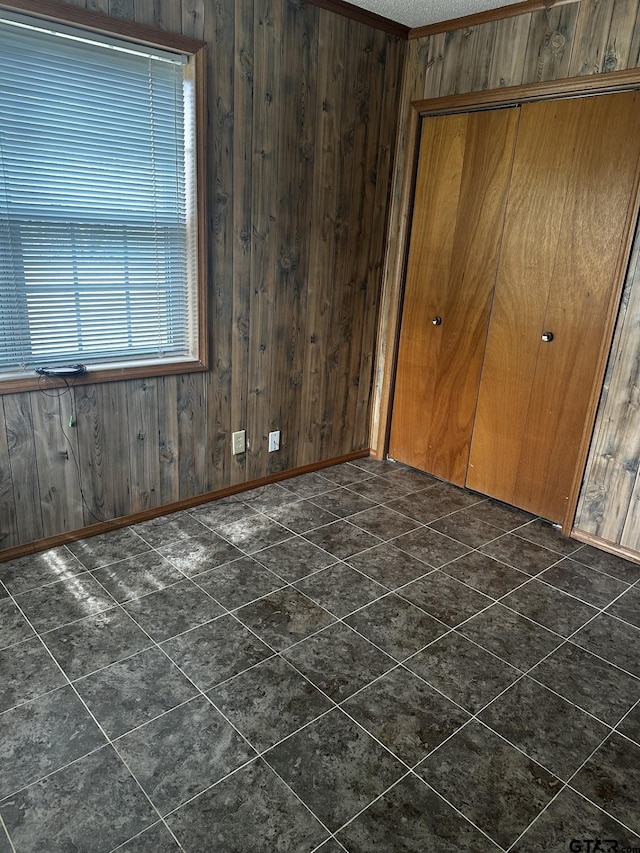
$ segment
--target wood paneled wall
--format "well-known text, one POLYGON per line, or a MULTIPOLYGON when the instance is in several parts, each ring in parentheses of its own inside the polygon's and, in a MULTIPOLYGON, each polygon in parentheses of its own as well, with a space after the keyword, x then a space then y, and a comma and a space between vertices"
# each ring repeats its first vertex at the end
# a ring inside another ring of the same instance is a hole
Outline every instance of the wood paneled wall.
POLYGON ((373 362, 400 86, 406 43, 400 38, 298 0, 74 0, 74 4, 208 41, 208 168, 212 365, 209 373, 80 386, 58 397, 53 391, 5 395, 0 399, 0 549, 162 505, 367 447, 373 362), (247 429, 248 453, 231 456, 231 431, 247 429), (267 454, 267 433, 274 428, 282 431, 281 451, 267 454))
MULTIPOLYGON (((384 273, 372 415, 372 451, 383 455, 389 420, 395 353, 387 350, 387 341, 393 340, 399 321, 410 212, 404 200, 410 191, 414 162, 411 154, 418 123, 412 101, 455 94, 632 68, 640 65, 640 0, 578 0, 544 10, 409 41, 401 99, 399 133, 393 180, 387 254, 384 273)), ((634 499, 625 509, 635 512, 640 493, 637 475, 640 463, 640 450, 622 439, 608 443, 602 438, 601 454, 614 454, 606 463, 613 479, 620 478, 626 470, 627 481, 635 479, 634 499)), ((617 413, 620 429, 625 430, 625 413, 634 404, 637 376, 629 369, 618 390, 617 413)), ((637 313, 631 322, 629 335, 635 334, 635 369, 638 373, 637 313)), ((600 480, 598 486, 590 485, 592 510, 595 499, 603 506, 600 480)), ((622 307, 619 325, 624 321, 626 306, 631 304, 628 296, 622 307)), ((597 430, 609 415, 601 409, 597 430)), ((636 523, 636 548, 640 548, 636 523)), ((631 500, 628 488, 623 500, 631 500)), ((609 434, 619 427, 609 425, 609 434)))

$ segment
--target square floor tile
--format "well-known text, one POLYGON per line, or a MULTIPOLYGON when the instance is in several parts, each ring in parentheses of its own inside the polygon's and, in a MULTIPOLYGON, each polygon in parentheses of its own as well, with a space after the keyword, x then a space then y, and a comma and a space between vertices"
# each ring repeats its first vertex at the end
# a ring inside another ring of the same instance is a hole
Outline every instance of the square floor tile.
POLYGON ((202 690, 212 687, 250 667, 273 654, 271 650, 243 625, 232 616, 228 615, 207 623, 164 643, 163 648, 188 677, 202 690))
POLYGON ((562 643, 561 637, 498 604, 496 604, 466 622, 458 628, 459 632, 498 657, 523 670, 528 670, 562 643))
POLYGON ((269 509, 289 504, 298 501, 299 497, 279 483, 273 483, 241 493, 242 500, 254 509, 264 512, 269 509))
POLYGON ((510 742, 559 777, 567 780, 608 734, 608 728, 576 707, 525 676, 480 713, 479 718, 510 742))
POLYGON ((487 597, 440 571, 436 571, 411 583, 399 590, 399 594, 449 626, 454 627, 493 603, 493 599, 487 597))
POLYGON ((193 582, 185 579, 179 583, 148 595, 128 602, 122 606, 126 611, 157 643, 214 619, 224 612, 223 608, 193 582))
POLYGON ((635 675, 640 678, 640 630, 607 614, 602 614, 583 628, 572 638, 572 642, 635 675))
POLYGON ((383 477, 391 482, 398 482, 409 486, 409 492, 414 493, 429 488, 435 485, 439 482, 434 476, 413 468, 396 466, 394 469, 390 469, 379 472, 378 475, 383 477))
POLYGON ((446 739, 470 718, 468 714, 407 670, 400 667, 388 673, 344 702, 342 708, 405 763, 412 767, 446 739))
POLYGON ((201 532, 196 535, 178 539, 172 543, 162 546, 157 550, 165 557, 178 569, 190 578, 242 556, 243 552, 218 534, 203 527, 201 532))
POLYGON ((130 528, 122 528, 89 538, 70 543, 67 547, 80 561, 88 569, 95 569, 149 550, 150 546, 144 539, 130 528))
POLYGON ((249 843, 252 853, 273 853, 277 850, 286 851, 313 851, 329 834, 291 791, 263 761, 257 760, 228 777, 169 816, 167 822, 186 851, 208 851, 214 838, 216 848, 225 853, 246 853, 249 843))
POLYGON ((115 600, 120 603, 164 588, 183 579, 183 574, 167 560, 155 551, 151 551, 93 571, 93 575, 115 600))
POLYGON ((87 616, 107 609, 115 604, 114 600, 96 580, 88 572, 73 578, 26 592, 16 597, 16 601, 36 630, 42 632, 56 628, 87 616))
POLYGON ((441 853, 495 853, 500 849, 424 783, 413 775, 408 775, 343 829, 336 836, 351 853, 397 853, 402 850, 411 853, 426 853, 430 851, 441 853))
POLYGON ((136 653, 152 645, 152 641, 121 608, 117 607, 78 621, 45 634, 42 639, 71 680, 90 673, 136 653))
POLYGON ((66 679, 38 638, 21 643, 11 648, 0 651, 0 712, 37 697, 67 683, 66 679))
POLYGON ((481 552, 500 560, 505 563, 530 575, 536 575, 562 559, 562 555, 520 537, 514 534, 508 533, 481 548, 481 552))
POLYGON ((343 463, 325 468, 321 470, 322 476, 329 480, 336 485, 347 485, 370 477, 372 474, 360 466, 357 466, 351 463, 343 463))
POLYGON ((289 587, 273 593, 236 611, 237 617, 265 642, 278 652, 307 637, 335 621, 333 616, 310 600, 296 589, 289 587))
POLYGON ((138 535, 155 548, 171 545, 180 539, 188 538, 192 536, 196 537, 207 529, 203 525, 187 512, 182 511, 159 517, 137 524, 133 528, 138 535))
POLYGON ((344 563, 338 563, 333 566, 318 572, 297 582, 294 586, 337 617, 342 617, 367 604, 373 600, 387 593, 387 589, 344 563))
POLYGON ((261 515, 249 517, 221 527, 219 531, 222 536, 243 552, 249 554, 290 538, 292 534, 289 530, 276 522, 261 515))
POLYGON ((373 475, 369 478, 349 485, 349 489, 377 503, 384 503, 402 497, 410 492, 414 491, 412 487, 397 481, 392 481, 376 475, 373 475))
POLYGON ((95 853, 107 853, 157 820, 157 815, 140 788, 109 745, 62 769, 38 783, 21 791, 0 804, 0 813, 6 824, 17 851, 46 851, 50 853, 67 853, 71 850, 95 853))
POLYGON ((132 840, 117 848, 117 853, 180 853, 180 848, 170 832, 163 823, 159 822, 143 832, 135 836, 132 840))
POLYGON ((603 660, 570 643, 566 643, 539 664, 528 674, 570 701, 612 726, 616 725, 640 697, 640 680, 622 671, 603 660))
POLYGON ((422 762, 417 771, 419 775, 496 842, 506 849, 515 841, 563 786, 561 781, 474 719, 422 762))
POLYGON ((599 571, 590 568, 574 560, 567 558, 539 575, 539 579, 578 598, 587 603, 599 607, 605 607, 615 598, 629 588, 627 584, 599 571))
POLYGON ((512 853, 565 853, 570 849, 569 844, 575 840, 574 846, 578 851, 581 845, 583 850, 594 849, 597 841, 607 839, 616 841, 619 850, 630 849, 640 845, 640 839, 608 815, 570 789, 566 787, 533 824, 512 849, 512 853))
POLYGON ((266 760, 322 822, 332 831, 336 830, 396 781, 405 772, 402 764, 339 710, 335 709, 279 744, 266 754, 266 760))
POLYGON ((382 544, 363 553, 352 557, 347 560, 348 564, 390 589, 394 589, 432 571, 432 567, 389 544, 382 544))
POLYGON ((607 740, 585 764, 571 781, 571 785, 590 800, 637 833, 640 833, 640 803, 638 799, 638 792, 640 785, 640 746, 631 743, 614 732, 607 740))
POLYGON ((284 582, 251 557, 243 557, 199 576, 194 580, 197 584, 225 607, 230 610, 244 605, 283 586, 284 582))
POLYGON ((295 502, 263 510, 265 514, 282 525, 295 533, 300 534, 312 529, 323 526, 333 521, 337 520, 337 516, 330 512, 325 510, 308 500, 299 500, 295 502))
POLYGON ((284 480, 280 485, 300 498, 306 498, 326 492, 335 488, 333 482, 323 476, 322 472, 310 472, 284 480))
POLYGON ((417 528, 419 523, 384 506, 377 506, 358 513, 349 518, 351 522, 370 533, 377 536, 382 540, 388 540, 401 535, 417 528))
POLYGON ((447 564, 441 571, 482 593, 497 599, 529 580, 529 575, 504 564, 475 550, 447 564))
POLYGON ((299 728, 333 707, 332 703, 281 657, 275 657, 264 661, 208 692, 211 699, 258 751, 267 749, 299 728))
POLYGON ((282 655, 288 660, 314 684, 337 703, 395 666, 395 661, 345 625, 335 624, 304 641, 282 655))
POLYGON ((441 566, 461 556, 470 550, 467 546, 430 528, 420 528, 399 537, 393 541, 394 546, 406 552, 428 564, 436 568, 441 566))
POLYGON ((537 518, 518 528, 517 535, 529 541, 537 544, 566 556, 570 555, 581 547, 581 543, 576 540, 564 535, 559 528, 555 526, 551 523, 540 518, 537 518))
POLYGON ((106 740, 71 687, 67 686, 5 712, 0 717, 0 799, 33 782, 101 746, 106 740))
POLYGON ((460 510, 431 523, 429 527, 458 541, 473 548, 479 547, 500 536, 500 531, 493 526, 483 521, 468 510, 460 510))
POLYGON ((478 502, 480 498, 470 493, 444 482, 437 482, 428 489, 388 502, 389 507, 422 523, 430 523, 455 511, 469 507, 478 502))
POLYGON ((200 506, 190 511, 190 515, 200 523, 213 530, 234 522, 244 519, 257 514, 258 510, 244 502, 241 495, 216 500, 200 506))
POLYGON ((246 742, 206 699, 200 696, 119 738, 115 746, 160 813, 166 814, 213 784, 254 757, 255 753, 246 742))
POLYGON ((379 545, 381 540, 347 521, 340 520, 319 528, 307 532, 304 537, 338 559, 346 559, 358 553, 379 545))
POLYGON ((342 519, 365 510, 372 508, 377 502, 344 487, 340 487, 312 498, 314 504, 342 519))
POLYGON ((572 554, 572 558, 586 565, 603 572, 630 584, 640 580, 640 565, 636 564, 610 553, 588 545, 584 545, 572 554))
POLYGON ((86 570, 80 562, 64 545, 44 552, 33 554, 0 564, 0 579, 11 593, 15 595, 57 581, 66 580, 86 570))
POLYGON ((619 598, 607 608, 607 612, 640 629, 640 589, 636 587, 631 589, 619 598))
POLYGON ((399 596, 393 594, 389 594, 347 617, 343 620, 376 645, 398 660, 402 660, 411 655, 446 632, 446 626, 399 596))
POLYGON ((0 649, 7 648, 23 641, 34 637, 34 632, 21 612, 10 599, 4 599, 0 601, 0 649))
POLYGON ((472 713, 477 712, 514 682, 521 675, 520 671, 481 648, 455 632, 450 632, 407 661, 405 665, 454 701, 472 713))
POLYGON ((188 700, 196 694, 196 689, 182 674, 163 652, 156 648, 151 648, 76 681, 75 687, 109 737, 113 739, 188 700))
POLYGON ((567 637, 580 628, 599 612, 596 609, 576 599, 537 580, 532 580, 503 598, 500 603, 510 608, 536 622, 563 636, 567 637))
POLYGON ((639 744, 640 744, 640 702, 633 709, 625 718, 618 728, 619 731, 639 744))
POLYGON ((475 504, 470 509, 471 513, 482 520, 498 528, 504 532, 510 532, 522 526, 535 518, 532 514, 496 500, 492 499, 488 499, 475 504))
POLYGON ((319 569, 335 563, 335 558, 330 554, 305 539, 298 536, 255 553, 255 559, 267 568, 288 582, 293 582, 319 569))

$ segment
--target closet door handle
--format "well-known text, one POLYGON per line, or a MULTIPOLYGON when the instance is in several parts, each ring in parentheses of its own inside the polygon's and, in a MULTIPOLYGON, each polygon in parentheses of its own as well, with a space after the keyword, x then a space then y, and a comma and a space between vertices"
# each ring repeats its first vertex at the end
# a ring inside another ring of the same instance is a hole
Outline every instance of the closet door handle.
POLYGON ((553 341, 554 337, 553 333, 549 331, 545 331, 544 333, 543 331, 541 338, 543 342, 549 342, 553 341))
POLYGON ((440 316, 436 316, 432 319, 432 323, 434 326, 438 326, 442 324, 442 319, 440 316))

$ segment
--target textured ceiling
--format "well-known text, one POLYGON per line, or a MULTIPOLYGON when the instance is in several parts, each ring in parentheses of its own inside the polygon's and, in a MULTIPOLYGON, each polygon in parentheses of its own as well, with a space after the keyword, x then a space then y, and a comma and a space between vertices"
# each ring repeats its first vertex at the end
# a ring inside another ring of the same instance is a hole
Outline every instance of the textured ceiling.
POLYGON ((458 0, 347 0, 352 4, 383 16, 391 20, 413 28, 468 15, 503 6, 511 5, 516 0, 458 0))

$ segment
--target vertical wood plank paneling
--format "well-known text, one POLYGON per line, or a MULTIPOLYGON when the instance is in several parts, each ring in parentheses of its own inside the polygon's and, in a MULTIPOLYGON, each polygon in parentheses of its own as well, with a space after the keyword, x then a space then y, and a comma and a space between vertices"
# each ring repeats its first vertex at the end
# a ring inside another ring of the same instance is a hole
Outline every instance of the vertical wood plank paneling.
POLYGON ((492 56, 488 82, 489 88, 494 88, 521 85, 524 74, 524 60, 531 22, 531 15, 522 15, 503 19, 496 23, 496 33, 495 48, 492 56))
POLYGON ((627 0, 581 0, 573 42, 569 70, 569 76, 578 76, 602 72, 605 57, 612 17, 615 5, 627 0))
POLYGON ((305 418, 299 439, 299 464, 308 464, 320 457, 320 447, 326 425, 326 375, 325 371, 332 301, 329 297, 331 285, 336 231, 337 197, 335 178, 340 169, 339 129, 341 125, 344 95, 345 58, 347 46, 347 31, 334 16, 320 9, 318 39, 319 48, 318 93, 316 105, 316 141, 314 159, 315 164, 311 206, 311 235, 307 301, 308 321, 304 352, 304 381, 301 405, 305 418))
MULTIPOLYGON (((259 477, 269 471, 311 463, 367 445, 367 416, 375 317, 379 297, 390 169, 394 159, 398 113, 397 92, 407 43, 301 0, 87 0, 90 8, 207 41, 208 169, 211 369, 207 373, 76 388, 77 424, 72 440, 77 441, 82 487, 89 509, 82 508, 82 522, 88 524, 259 477), (247 456, 231 457, 230 431, 247 429, 247 456), (269 428, 282 430, 282 451, 266 453, 269 428)), ((17 493, 8 470, 0 503, 7 506, 6 537, 12 545, 80 525, 79 490, 70 477, 71 463, 52 458, 56 424, 44 411, 34 410, 37 466, 24 477, 33 515, 40 511, 38 488, 68 478, 64 506, 58 509, 44 492, 39 524, 27 515, 19 532, 14 507, 17 493)), ((7 420, 0 415, 0 429, 6 430, 7 420)), ((420 62, 428 50, 419 45, 420 62)))
POLYGON ((32 414, 32 395, 28 393, 6 395, 4 402, 4 410, 9 461, 13 485, 18 534, 22 542, 30 537, 35 538, 44 536, 41 501, 36 455, 34 430, 32 414))
POLYGON ((251 342, 249 355, 248 428, 255 443, 248 451, 247 479, 257 478, 265 473, 267 464, 263 438, 269 415, 275 296, 275 263, 277 187, 274 178, 277 167, 278 142, 280 130, 278 88, 281 62, 280 39, 282 14, 280 0, 255 0, 254 45, 254 108, 253 112, 254 154, 252 177, 252 210, 253 220, 252 237, 250 313, 251 342))
POLYGON ((440 91, 440 95, 488 89, 491 63, 497 36, 498 26, 496 21, 479 26, 457 30, 447 34, 445 42, 445 54, 440 91))
POLYGON ((59 530, 73 530, 83 525, 83 510, 79 484, 77 432, 75 422, 75 398, 73 389, 45 387, 45 379, 40 393, 32 395, 32 412, 37 466, 41 499, 44 531, 59 530))
POLYGON ((634 32, 633 28, 638 15, 640 4, 637 0, 618 0, 614 7, 609 34, 605 50, 602 70, 606 72, 622 69, 630 67, 630 55, 634 32))
MULTIPOLYGON (((306 316, 307 280, 309 265, 309 199, 307 193, 300 193, 299 187, 312 185, 314 141, 315 137, 315 110, 310 107, 315 101, 317 84, 312 69, 317 67, 317 7, 307 6, 297 0, 283 0, 281 47, 283 55, 288 58, 281 69, 278 99, 281 130, 279 134, 277 199, 278 251, 275 274, 274 343, 272 366, 272 402, 269 412, 266 431, 279 429, 283 431, 281 451, 267 455, 267 469, 269 473, 292 467, 296 464, 302 390, 303 347, 306 336, 306 316)), ((267 436, 262 432, 264 445, 267 436)))
POLYGON ((134 512, 159 506, 161 496, 160 479, 160 450, 159 441, 157 379, 144 380, 133 380, 126 385, 127 401, 127 419, 130 475, 131 479, 131 506, 134 512))
MULTIPOLYGON (((253 67, 254 63, 253 30, 254 8, 253 0, 237 4, 237 41, 234 60, 233 213, 233 290, 232 295, 233 313, 231 327, 231 429, 246 426, 250 443, 256 439, 247 421, 248 412, 247 405, 250 327, 251 261, 252 240, 251 233, 252 168, 253 162, 253 67)), ((246 479, 246 453, 231 457, 230 483, 238 483, 246 479)))
POLYGON ((160 505, 171 503, 180 492, 179 483, 179 437, 177 404, 178 396, 178 376, 168 376, 159 378, 158 385, 158 428, 160 505))
MULTIPOLYGON (((205 39, 210 46, 207 56, 209 76, 209 156, 208 160, 210 281, 213 290, 212 301, 215 320, 215 332, 212 343, 214 372, 208 377, 206 420, 208 427, 203 436, 205 443, 207 430, 211 441, 209 452, 212 461, 213 481, 220 484, 228 482, 231 463, 230 431, 241 429, 243 424, 231 424, 231 373, 233 310, 234 195, 233 191, 234 99, 235 3, 231 0, 224 0, 207 8, 204 31, 205 39)), ((189 462, 192 482, 189 494, 197 494, 198 484, 210 481, 189 462)), ((200 424, 196 419, 191 425, 198 431, 200 424)))
POLYGON ((0 413, 2 417, 0 423, 0 549, 10 548, 19 543, 20 539, 17 523, 15 496, 10 463, 6 425, 6 415, 4 405, 4 400, 0 399, 0 413))
POLYGON ((423 41, 418 50, 422 49, 426 51, 427 56, 421 97, 425 98, 436 97, 439 95, 441 85, 447 33, 441 33, 434 35, 423 41))
POLYGON ((555 7, 532 14, 527 47, 525 56, 523 82, 537 82, 564 78, 569 76, 569 64, 577 20, 580 7, 580 3, 572 3, 564 6, 555 7))

